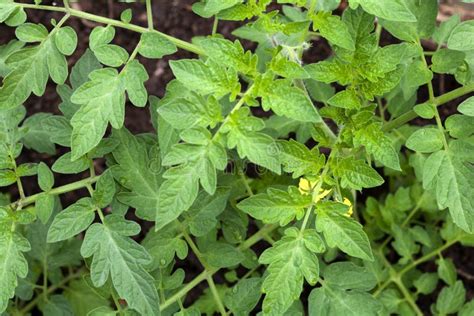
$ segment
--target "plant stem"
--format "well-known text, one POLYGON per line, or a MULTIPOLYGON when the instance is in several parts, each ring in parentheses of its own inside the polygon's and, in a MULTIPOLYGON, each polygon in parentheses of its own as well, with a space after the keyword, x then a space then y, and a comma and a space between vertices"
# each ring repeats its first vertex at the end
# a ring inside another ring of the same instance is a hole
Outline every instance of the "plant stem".
POLYGON ((227 313, 224 305, 219 294, 216 286, 211 275, 207 275, 206 279, 214 298, 214 300, 216 303, 218 307, 221 314, 222 315, 227 315, 227 313))
POLYGON ((151 0, 146 0, 146 8, 147 16, 148 28, 149 30, 153 30, 154 29, 153 22, 153 16, 151 0))
POLYGON ((429 260, 440 253, 453 245, 460 240, 456 239, 451 241, 447 241, 446 243, 425 255, 414 261, 409 264, 399 271, 395 273, 376 290, 373 295, 375 297, 379 296, 384 289, 391 283, 396 283, 399 279, 401 283, 401 279, 403 275, 417 266, 429 260))
MULTIPOLYGON (((47 290, 48 295, 53 293, 68 283, 72 280, 76 279, 82 276, 84 272, 83 270, 80 270, 75 273, 68 276, 59 282, 58 284, 50 286, 47 290)), ((44 296, 38 296, 21 310, 20 309, 20 314, 23 315, 27 314, 30 310, 31 310, 40 302, 43 297, 44 296)))
MULTIPOLYGON (((24 8, 25 9, 33 9, 50 11, 68 13, 72 16, 84 19, 103 24, 109 25, 126 29, 136 32, 141 33, 149 32, 149 29, 138 25, 132 24, 128 24, 121 21, 100 16, 78 10, 70 8, 52 6, 44 5, 38 5, 21 3, 15 2, 15 4, 24 8)), ((204 51, 196 45, 161 32, 154 30, 152 31, 159 34, 175 44, 179 48, 192 52, 199 55, 205 55, 204 51)))
MULTIPOLYGON (((201 273, 177 292, 160 305, 160 310, 162 311, 169 307, 184 296, 189 292, 195 287, 206 279, 208 275, 211 276, 216 273, 220 269, 209 269, 211 270, 206 270, 201 273)), ((245 250, 249 248, 264 238, 265 234, 267 234, 274 230, 279 226, 275 225, 265 225, 256 233, 240 244, 239 250, 245 250)))
POLYGON ((400 279, 397 279, 393 281, 395 283, 402 293, 405 299, 412 308, 414 311, 418 316, 422 316, 424 315, 423 313, 417 305, 415 301, 408 290, 400 279))
MULTIPOLYGON (((85 179, 52 189, 48 194, 54 195, 58 195, 84 188, 91 184, 96 182, 99 177, 89 178, 85 179)), ((42 193, 38 193, 12 203, 8 206, 13 207, 20 203, 24 206, 35 203, 36 201, 42 193)))
MULTIPOLYGON (((458 88, 433 99, 433 104, 438 107, 446 103, 456 99, 466 94, 474 92, 474 83, 458 88)), ((418 116, 414 110, 405 113, 401 115, 395 119, 389 122, 382 127, 382 130, 386 132, 399 127, 418 117, 418 116)))
POLYGON ((216 35, 218 27, 219 19, 216 17, 215 16, 213 24, 212 33, 213 36, 216 35))

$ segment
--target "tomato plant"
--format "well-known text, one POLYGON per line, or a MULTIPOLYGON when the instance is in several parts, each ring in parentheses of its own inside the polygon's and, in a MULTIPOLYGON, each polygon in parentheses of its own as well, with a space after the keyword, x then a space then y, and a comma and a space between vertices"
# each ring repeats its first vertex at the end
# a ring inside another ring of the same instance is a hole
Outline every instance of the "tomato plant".
POLYGON ((131 9, 124 10, 117 20, 78 10, 65 0, 61 6, 6 0, 0 0, 0 22, 15 29, 16 38, 0 47, 0 186, 6 188, 0 196, 0 314, 21 315, 39 311, 46 315, 198 315, 202 314, 325 315, 373 315, 474 314, 474 304, 466 301, 466 288, 458 277, 454 262, 442 252, 455 244, 474 246, 474 97, 474 31, 474 21, 461 21, 458 15, 437 24, 438 0, 348 0, 290 0, 200 0, 192 5, 194 13, 214 23, 212 34, 187 42, 156 30, 153 21, 152 0, 145 0, 147 26, 137 23, 131 9), (150 72, 143 64, 144 59, 161 59, 182 49, 196 56, 168 62, 175 79, 168 83, 163 98, 149 95, 145 86, 150 72), (38 113, 28 116, 24 103, 34 95, 43 98, 47 85, 54 85, 61 99, 58 114, 38 113), (124 126, 126 106, 148 107, 155 131, 134 135, 124 126), (99 24, 89 34, 87 50, 79 51, 77 30, 67 24, 75 17, 99 24), (135 49, 129 52, 114 41, 117 27, 137 33, 135 49), (320 45, 323 38, 333 48, 330 58, 307 63, 311 46, 320 45), (28 22, 27 12, 55 12, 63 17, 46 25, 28 22), (440 95, 432 84, 440 75, 452 77, 458 86, 440 95), (218 33, 220 22, 241 21, 232 33, 239 40, 231 41, 218 33), (86 189, 88 194, 65 206, 60 196, 86 189), (42 161, 30 162, 22 158, 22 151, 41 152, 42 161), (432 299, 430 310, 423 310, 418 301, 428 294, 432 299), (444 104, 456 105, 449 116, 439 114, 444 104), (381 34, 390 34, 393 44, 381 45, 381 34), (75 174, 77 181, 62 185, 54 184, 75 174), (26 190, 24 184, 37 181, 37 191, 26 190), (426 50, 421 41, 435 42, 435 50, 426 50), (427 269, 423 263, 433 261, 435 268, 427 269), (416 118, 424 119, 423 124, 409 124, 416 118), (200 263, 199 271, 190 268, 194 262, 200 263))

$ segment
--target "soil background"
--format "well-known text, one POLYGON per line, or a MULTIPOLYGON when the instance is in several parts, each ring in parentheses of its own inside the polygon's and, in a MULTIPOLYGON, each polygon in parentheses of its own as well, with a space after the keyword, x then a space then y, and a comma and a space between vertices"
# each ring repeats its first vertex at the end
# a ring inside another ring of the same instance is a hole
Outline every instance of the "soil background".
MULTIPOLYGON (((213 20, 200 18, 192 12, 191 7, 195 0, 153 0, 154 28, 171 35, 189 41, 195 36, 211 34, 213 20)), ((128 8, 133 10, 132 23, 146 26, 146 14, 144 2, 124 3, 113 0, 84 0, 71 4, 74 8, 119 20, 122 11, 128 8)), ((149 95, 163 96, 167 83, 174 78, 167 63, 172 59, 194 58, 196 55, 180 49, 176 54, 157 60, 139 58, 147 69, 150 78, 146 84, 149 95)), ((447 257, 452 258, 468 291, 467 300, 474 299, 474 249, 455 245, 443 254, 447 257)), ((46 112, 60 114, 58 107, 60 100, 54 85, 50 84, 44 96, 39 98, 32 95, 25 104, 29 115, 39 112, 46 112)), ((134 133, 153 132, 148 109, 127 106, 125 126, 134 133)), ((100 25, 73 17, 66 23, 75 29, 78 34, 79 45, 75 54, 67 60, 72 67, 88 46, 88 37, 93 27, 100 25)), ((463 20, 474 19, 474 5, 460 4, 458 0, 442 1, 438 20, 443 21, 453 14, 460 14, 463 20)), ((323 60, 331 54, 330 46, 323 40, 316 40, 305 54, 305 62, 314 62, 323 60)), ((116 36, 114 42, 131 52, 138 42, 139 34, 116 27, 116 36)), ((35 10, 28 10, 28 21, 50 26, 51 18, 58 20, 63 16, 57 13, 35 10)), ((37 162, 44 161, 51 165, 59 155, 64 153, 66 149, 58 149, 58 155, 53 157, 25 150, 20 158, 20 162, 37 162)), ((452 76, 436 76, 435 81, 436 95, 442 94, 459 86, 452 76)), ((188 280, 201 271, 200 266, 195 257, 188 257, 186 265, 182 262, 177 264, 186 270, 188 280)), ((241 24, 234 22, 219 22, 218 32, 231 39, 235 39, 230 33, 241 24)), ((14 29, 0 24, 0 46, 15 38, 14 29)), ((419 302, 426 314, 430 314, 430 305, 435 302, 437 292, 421 298, 419 302)), ((56 186, 78 181, 84 175, 64 175, 56 178, 56 186)), ((88 193, 84 191, 78 191, 61 197, 64 206, 74 202, 80 197, 88 193)), ((455 112, 461 99, 442 107, 442 115, 445 117, 455 112)), ((196 299, 206 286, 204 283, 194 289, 188 298, 188 303, 196 299)), ((381 42, 382 46, 399 42, 384 31, 381 42)), ((25 182, 25 189, 28 196, 38 191, 35 183, 25 182)), ((426 271, 436 271, 436 265, 432 262, 419 267, 426 271)), ((419 102, 427 99, 427 92, 423 87, 419 93, 419 102)), ((425 47, 429 50, 437 49, 434 43, 424 42, 425 47)), ((217 284, 225 281, 222 273, 216 275, 217 284)), ((14 199, 19 195, 16 189, 12 187, 10 192, 14 199)), ((378 195, 385 193, 379 189, 365 194, 378 195)), ((425 125, 427 121, 415 120, 412 124, 425 125)), ((244 46, 249 49, 255 48, 252 43, 244 42, 244 46)), ((45 0, 42 4, 55 5, 54 1, 45 0)), ((100 161, 96 167, 100 173, 102 166, 100 161)), ((256 251, 260 253, 265 245, 261 245, 256 251)), ((340 10, 345 7, 347 1, 343 1, 340 10)))

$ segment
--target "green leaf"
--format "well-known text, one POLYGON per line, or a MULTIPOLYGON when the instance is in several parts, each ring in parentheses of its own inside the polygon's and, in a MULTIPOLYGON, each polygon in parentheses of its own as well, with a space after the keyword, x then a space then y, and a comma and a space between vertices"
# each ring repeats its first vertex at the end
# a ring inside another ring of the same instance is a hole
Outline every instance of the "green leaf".
POLYGON ((309 99, 301 89, 290 85, 290 81, 286 80, 275 80, 265 89, 261 89, 258 94, 262 97, 262 106, 265 111, 272 110, 276 115, 283 116, 302 122, 320 122, 321 118, 317 110, 309 99))
POLYGON ((68 26, 59 29, 55 35, 54 40, 55 40, 55 44, 59 51, 64 55, 69 56, 73 54, 77 47, 78 38, 76 33, 74 29, 68 26))
POLYGON ((95 70, 89 74, 90 80, 85 83, 78 88, 71 97, 71 102, 81 105, 70 121, 73 128, 72 139, 72 159, 76 160, 98 145, 104 135, 109 121, 113 128, 118 129, 123 126, 125 111, 125 92, 126 90, 132 103, 136 106, 145 106, 147 99, 146 90, 144 87, 143 82, 147 80, 148 76, 143 66, 137 60, 127 64, 119 75, 115 69, 109 68, 95 70))
POLYGON ((422 294, 427 295, 431 293, 436 289, 438 282, 438 275, 435 273, 424 273, 414 281, 414 285, 418 292, 422 294))
POLYGON ((113 198, 115 194, 115 182, 111 171, 106 170, 100 177, 96 184, 96 188, 92 196, 93 203, 99 208, 103 208, 107 206, 111 203, 113 198))
POLYGON ((473 38, 474 30, 474 21, 470 20, 471 21, 466 21, 459 24, 454 28, 448 40, 447 44, 449 49, 457 50, 462 51, 469 51, 474 49, 474 42, 473 38))
POLYGON ((187 142, 174 145, 164 159, 162 164, 165 166, 179 165, 188 167, 194 170, 196 175, 199 179, 202 186, 209 194, 213 195, 216 189, 217 181, 216 169, 224 170, 227 165, 227 156, 225 150, 221 144, 213 139, 207 129, 189 129, 181 133, 181 138, 187 142))
POLYGON ((445 44, 454 29, 461 21, 460 16, 456 14, 454 15, 453 15, 448 19, 442 22, 438 28, 436 30, 433 35, 433 39, 440 45, 445 44))
POLYGON ((384 183, 384 179, 370 166, 366 164, 363 160, 355 160, 349 157, 344 159, 339 162, 335 171, 337 175, 341 177, 341 185, 344 187, 348 187, 356 190, 360 190, 363 188, 368 188, 375 187, 379 186, 384 183))
POLYGON ((281 149, 280 158, 284 171, 287 172, 292 173, 293 178, 298 178, 305 175, 317 174, 325 164, 325 156, 320 154, 318 149, 316 148, 312 150, 308 149, 305 145, 293 140, 281 141, 279 143, 281 149))
POLYGON ((345 290, 350 290, 371 291, 377 284, 377 280, 372 272, 366 267, 362 267, 348 261, 346 262, 338 262, 330 264, 324 271, 324 286, 328 286, 345 290))
POLYGON ((37 113, 30 116, 23 122, 22 127, 27 130, 23 136, 22 141, 27 148, 30 148, 41 153, 46 153, 52 155, 56 154, 56 148, 54 144, 50 139, 49 131, 47 129, 46 122, 51 115, 52 114, 46 113, 37 113))
POLYGON ((376 315, 383 314, 383 305, 370 294, 364 292, 354 291, 346 291, 328 286, 324 286, 320 288, 313 289, 309 297, 309 316, 326 315, 376 315))
POLYGON ((358 97, 353 89, 348 89, 340 92, 339 92, 330 98, 327 102, 330 105, 341 108, 350 109, 359 109, 361 106, 361 102, 359 97, 358 97))
POLYGON ((360 130, 355 133, 354 140, 354 146, 364 146, 367 152, 375 157, 375 159, 379 161, 384 165, 392 169, 397 170, 401 170, 399 160, 398 154, 393 147, 391 139, 384 135, 378 123, 374 123, 360 130))
POLYGON ((152 230, 147 235, 142 244, 152 257, 153 261, 150 267, 152 271, 159 267, 163 268, 169 265, 175 259, 175 255, 181 259, 185 259, 188 254, 188 246, 185 240, 183 240, 181 228, 177 222, 174 222, 157 231, 152 230))
POLYGON ((264 127, 264 123, 260 120, 249 116, 249 108, 243 108, 231 114, 228 124, 222 131, 227 133, 227 146, 232 149, 237 148, 238 155, 242 158, 247 158, 252 162, 264 167, 278 174, 281 174, 281 167, 278 155, 276 154, 278 151, 278 146, 274 139, 266 134, 259 132, 264 127))
POLYGON ((195 169, 191 166, 179 166, 167 170, 163 177, 167 179, 161 184, 158 194, 158 206, 156 209, 156 224, 155 228, 157 231, 177 218, 192 205, 198 195, 199 187, 199 179, 195 169))
POLYGON ((207 244, 205 250, 202 254, 204 259, 206 263, 215 268, 228 268, 240 264, 245 258, 241 251, 233 246, 227 243, 223 242, 215 242, 208 245, 207 244))
POLYGON ((199 237, 204 236, 217 226, 218 222, 218 216, 225 210, 229 196, 229 188, 217 188, 217 189, 214 195, 209 195, 203 191, 200 192, 195 202, 191 207, 184 215, 185 220, 183 224, 187 224, 192 235, 199 237))
POLYGON ((231 7, 237 4, 242 3, 242 0, 207 0, 204 9, 207 14, 211 16, 216 14, 223 10, 231 7))
POLYGON ((174 54, 177 50, 176 45, 169 40, 163 36, 155 32, 146 32, 141 35, 140 41, 140 45, 138 50, 139 54, 147 58, 153 58, 158 59, 164 56, 174 54))
POLYGON ((250 197, 240 202, 237 207, 253 217, 266 223, 278 223, 283 227, 296 218, 301 219, 304 215, 306 209, 311 203, 311 197, 308 195, 303 195, 294 187, 289 187, 288 191, 270 188, 268 189, 266 194, 258 194, 250 197))
POLYGON ((466 54, 463 52, 447 49, 439 49, 432 57, 432 68, 431 66, 432 71, 437 73, 454 74, 456 73, 457 68, 463 65, 465 60, 466 54))
POLYGON ((16 173, 10 170, 0 170, 0 187, 8 186, 16 182, 17 180, 17 178, 16 173))
POLYGON ((74 204, 70 206, 56 215, 49 229, 47 237, 48 243, 52 243, 66 240, 75 236, 88 228, 94 220, 96 207, 90 198, 82 198, 74 204))
POLYGON ((225 297, 224 302, 231 312, 237 315, 249 315, 256 306, 261 296, 260 290, 262 283, 262 278, 248 278, 241 280, 233 287, 231 291, 228 291, 225 297))
POLYGON ((435 194, 438 205, 440 209, 448 208, 454 223, 464 230, 469 232, 474 229, 474 207, 472 197, 474 193, 474 170, 473 166, 463 161, 462 157, 458 156, 455 151, 449 151, 441 150, 430 155, 424 163, 423 172, 423 187, 429 190, 435 194))
POLYGON ((14 40, 11 40, 11 41, 4 45, 0 45, 0 77, 4 77, 8 74, 10 70, 8 66, 5 63, 9 56, 22 48, 25 44, 20 41, 14 40))
POLYGON ((63 84, 67 77, 68 71, 66 59, 59 51, 53 42, 52 37, 48 35, 39 45, 24 48, 10 55, 6 62, 8 66, 12 71, 4 78, 3 85, 0 91, 0 108, 6 109, 15 107, 27 100, 31 93, 40 96, 44 94, 49 75, 50 75, 54 82, 58 84, 63 84))
POLYGON ((329 247, 337 247, 351 256, 370 261, 374 260, 369 240, 360 223, 340 212, 334 211, 329 203, 318 203, 316 210, 317 216, 316 223, 316 227, 318 231, 323 233, 329 247))
POLYGON ((155 219, 155 213, 158 206, 158 194, 159 188, 162 182, 161 175, 161 167, 159 158, 153 155, 154 151, 149 152, 145 143, 138 138, 134 136, 124 128, 119 130, 114 130, 112 138, 118 141, 119 144, 112 153, 117 164, 112 166, 111 170, 115 178, 127 191, 123 191, 118 194, 119 201, 136 209, 136 213, 138 217, 151 221, 155 219))
POLYGON ((28 273, 28 263, 23 253, 28 252, 31 248, 27 239, 26 239, 18 233, 11 231, 9 227, 8 230, 2 230, 0 237, 0 312, 4 312, 8 306, 9 300, 14 297, 16 287, 18 286, 18 278, 25 278, 28 273))
POLYGON ((433 127, 427 127, 418 130, 413 133, 409 137, 406 142, 406 146, 411 150, 423 153, 429 153, 434 152, 440 150, 443 146, 443 139, 444 135, 437 128, 433 127))
POLYGON ((356 8, 359 4, 367 12, 381 18, 388 20, 400 22, 416 22, 417 20, 413 13, 409 9, 404 0, 383 1, 375 0, 351 0, 350 3, 351 7, 356 8))
POLYGON ((102 306, 109 306, 109 301, 105 298, 101 296, 89 286, 87 282, 83 279, 71 281, 64 292, 64 295, 70 303, 73 311, 73 315, 90 315, 89 312, 93 311, 93 310, 102 306))
POLYGON ((73 161, 71 159, 71 152, 68 152, 55 161, 52 167, 52 170, 57 173, 66 174, 75 174, 87 170, 90 166, 90 160, 84 156, 77 160, 73 161))
POLYGON ((15 34, 20 41, 27 43, 40 42, 44 40, 48 37, 48 30, 42 24, 26 23, 16 27, 15 34))
POLYGON ((465 301, 466 291, 462 282, 463 281, 457 281, 454 285, 448 287, 444 287, 441 291, 437 299, 436 304, 436 310, 440 313, 438 314, 444 315, 453 314, 459 311, 462 307, 465 301))
POLYGON ((107 66, 114 67, 118 67, 124 64, 127 60, 129 56, 126 50, 118 45, 110 44, 115 36, 115 31, 114 27, 109 25, 105 27, 100 26, 93 29, 90 35, 89 47, 94 53, 98 60, 102 63, 107 66))
POLYGON ((121 12, 120 19, 122 22, 127 23, 127 24, 131 22, 133 13, 131 9, 129 8, 121 12))
POLYGON ((468 116, 474 117, 474 97, 471 97, 461 103, 458 107, 458 111, 468 116))
POLYGON ((332 44, 341 47, 350 51, 355 51, 355 44, 353 39, 346 24, 342 22, 339 16, 337 16, 325 13, 320 13, 313 18, 313 30, 319 30, 319 33, 332 44))
POLYGON ((215 98, 211 96, 206 99, 192 92, 187 98, 173 98, 162 103, 158 111, 161 116, 172 126, 177 129, 187 129, 196 126, 200 126, 205 127, 209 126, 214 127, 223 120, 221 112, 221 106, 215 98))
POLYGON ((50 169, 45 163, 41 162, 40 162, 38 166, 38 183, 41 189, 46 192, 51 190, 53 188, 54 184, 54 176, 50 169))
POLYGON ((238 81, 237 73, 233 70, 226 70, 222 64, 218 64, 214 62, 209 62, 205 63, 199 60, 183 59, 178 61, 171 61, 170 66, 176 78, 188 88, 203 95, 213 94, 218 99, 227 94, 240 91, 240 85, 238 81))
POLYGON ((314 285, 318 281, 319 275, 319 262, 317 256, 306 247, 304 239, 295 228, 291 228, 286 231, 284 236, 271 247, 263 252, 259 259, 260 263, 269 265, 267 268, 267 274, 262 286, 262 291, 266 294, 263 303, 263 313, 270 314, 281 315, 285 313, 295 300, 299 298, 303 288, 303 277, 309 284, 314 285))
POLYGON ((114 215, 110 215, 105 218, 104 224, 93 224, 87 231, 81 250, 81 254, 86 258, 93 256, 91 267, 91 276, 94 286, 99 287, 105 284, 110 275, 113 284, 120 298, 125 299, 129 307, 144 315, 160 315, 159 300, 157 291, 154 285, 154 280, 144 268, 144 265, 149 264, 151 260, 150 256, 143 247, 138 244, 129 237, 135 235, 140 232, 140 226, 133 222, 125 220, 119 216, 114 215))
POLYGON ((47 223, 54 209, 55 200, 54 196, 47 193, 41 193, 35 203, 35 211, 38 217, 43 224, 47 223))
POLYGON ((254 55, 249 51, 246 52, 239 41, 232 42, 228 40, 220 38, 206 38, 199 41, 200 46, 203 48, 207 56, 212 59, 217 63, 221 63, 236 70, 241 73, 253 75, 256 71, 257 63, 258 60, 256 55, 254 55))
POLYGON ((39 308, 42 312, 45 315, 64 316, 68 316, 72 315, 73 311, 71 306, 68 300, 62 295, 51 295, 46 302, 42 302, 39 304, 39 308))
POLYGON ((448 285, 453 286, 457 280, 457 274, 456 267, 453 262, 450 258, 444 259, 446 258, 441 257, 440 259, 436 260, 437 267, 437 272, 440 278, 448 285))

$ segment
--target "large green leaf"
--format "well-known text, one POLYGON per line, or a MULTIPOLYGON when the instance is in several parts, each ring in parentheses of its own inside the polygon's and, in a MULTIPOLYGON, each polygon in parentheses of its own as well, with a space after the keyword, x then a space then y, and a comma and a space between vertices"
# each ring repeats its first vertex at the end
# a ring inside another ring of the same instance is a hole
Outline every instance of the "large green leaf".
POLYGON ((423 185, 425 189, 428 189, 435 194, 438 205, 441 209, 448 208, 454 222, 460 227, 468 232, 472 232, 474 228, 474 202, 472 198, 474 195, 474 168, 472 164, 464 160, 463 157, 453 150, 441 150, 430 155, 424 163, 423 172, 423 185))
POLYGON ((159 300, 153 277, 143 267, 151 262, 151 258, 144 248, 129 237, 140 233, 140 226, 136 223, 124 220, 122 217, 115 215, 110 215, 105 218, 104 224, 94 224, 87 230, 81 250, 81 254, 86 258, 93 256, 91 267, 91 278, 95 287, 102 287, 110 276, 113 284, 120 298, 124 299, 130 308, 135 310, 144 315, 160 315, 159 300))

